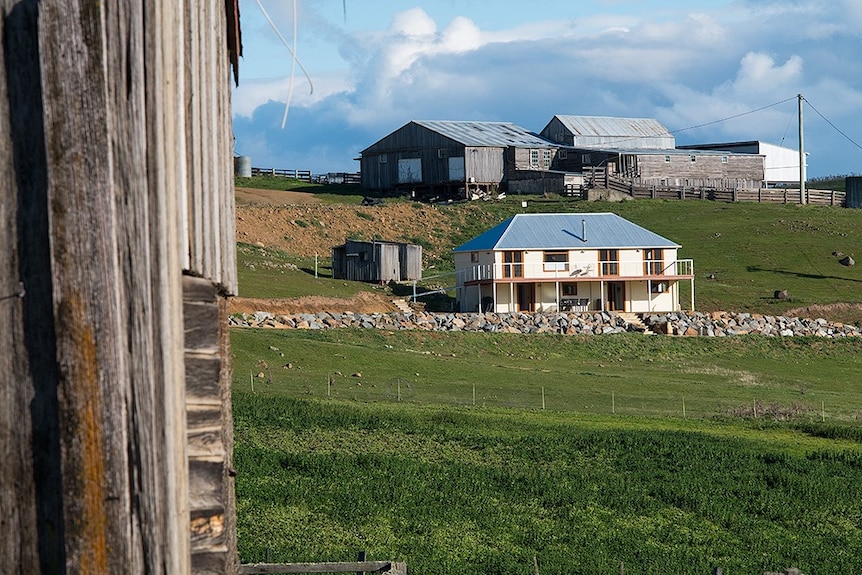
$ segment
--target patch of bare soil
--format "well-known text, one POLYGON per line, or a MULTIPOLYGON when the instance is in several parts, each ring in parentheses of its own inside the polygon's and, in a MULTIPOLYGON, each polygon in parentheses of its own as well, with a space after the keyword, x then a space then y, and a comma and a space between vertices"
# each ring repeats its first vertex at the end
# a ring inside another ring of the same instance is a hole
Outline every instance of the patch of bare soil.
POLYGON ((787 311, 784 315, 793 317, 810 318, 824 318, 831 321, 837 321, 850 324, 859 321, 862 316, 862 304, 858 303, 833 303, 835 304, 814 305, 796 308, 787 311))
POLYGON ((243 188, 235 188, 236 203, 239 205, 246 204, 278 205, 293 204, 321 203, 319 199, 311 193, 296 191, 270 190, 265 189, 243 188))
MULTIPOLYGON (((238 242, 261 243, 302 257, 329 256, 333 247, 344 243, 347 238, 415 242, 420 239, 434 243, 436 238, 447 237, 451 231, 445 218, 441 218, 436 207, 398 202, 377 206, 369 206, 305 202, 292 204, 236 204, 236 235, 238 242)), ((276 190, 276 194, 288 194, 276 190)))
POLYGON ((349 298, 336 298, 320 296, 306 296, 298 298, 278 299, 262 299, 235 297, 229 300, 228 314, 243 313, 253 313, 259 311, 265 311, 277 315, 309 313, 317 313, 323 311, 338 313, 350 312, 367 314, 374 313, 384 313, 398 310, 385 295, 366 292, 361 292, 349 298))

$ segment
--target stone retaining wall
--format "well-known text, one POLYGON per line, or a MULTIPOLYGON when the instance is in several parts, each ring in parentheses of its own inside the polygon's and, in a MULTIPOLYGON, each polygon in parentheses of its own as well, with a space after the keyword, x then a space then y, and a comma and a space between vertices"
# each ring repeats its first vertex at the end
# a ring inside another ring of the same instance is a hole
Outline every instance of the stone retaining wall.
MULTIPOLYGON (((572 335, 593 335, 634 331, 642 331, 642 327, 631 324, 614 312, 531 314, 521 313, 507 314, 485 313, 433 313, 429 312, 360 314, 323 312, 311 314, 276 315, 266 312, 257 312, 253 314, 236 314, 230 317, 230 326, 285 329, 328 329, 346 327, 369 329, 522 333, 558 333, 572 335)), ((657 314, 641 314, 642 322, 653 332, 667 335, 724 337, 733 335, 754 334, 769 336, 814 336, 830 338, 861 336, 862 331, 856 326, 830 322, 824 319, 811 319, 743 313, 716 312, 709 314, 697 312, 678 312, 657 314)))

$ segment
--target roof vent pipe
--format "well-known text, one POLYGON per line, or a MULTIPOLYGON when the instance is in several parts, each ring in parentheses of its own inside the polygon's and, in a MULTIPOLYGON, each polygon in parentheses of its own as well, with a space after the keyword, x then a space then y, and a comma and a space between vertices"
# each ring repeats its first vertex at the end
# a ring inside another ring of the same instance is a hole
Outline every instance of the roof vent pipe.
POLYGON ((587 241, 586 234, 586 220, 582 218, 582 242, 586 242, 587 241))

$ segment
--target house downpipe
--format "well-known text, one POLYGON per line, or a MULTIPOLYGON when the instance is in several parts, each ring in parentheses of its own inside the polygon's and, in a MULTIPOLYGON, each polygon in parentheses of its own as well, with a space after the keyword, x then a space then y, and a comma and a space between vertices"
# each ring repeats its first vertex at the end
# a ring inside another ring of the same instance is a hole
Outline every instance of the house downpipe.
POLYGON ((586 231, 586 220, 582 218, 582 242, 587 242, 586 231))

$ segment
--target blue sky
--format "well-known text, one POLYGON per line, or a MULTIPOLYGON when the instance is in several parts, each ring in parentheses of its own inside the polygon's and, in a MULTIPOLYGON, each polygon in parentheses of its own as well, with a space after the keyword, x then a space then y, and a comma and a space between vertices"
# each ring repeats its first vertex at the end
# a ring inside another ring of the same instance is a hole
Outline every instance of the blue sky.
POLYGON ((360 151, 411 120, 457 120, 510 121, 538 133, 554 114, 654 117, 674 133, 679 144, 757 139, 797 149, 797 93, 804 95, 805 140, 809 177, 862 172, 862 0, 660 0, 544 0, 537 2, 497 0, 297 0, 295 22, 292 0, 259 0, 291 47, 296 26, 296 53, 314 88, 296 65, 286 123, 281 127, 289 92, 292 58, 268 23, 255 0, 240 0, 244 55, 240 63, 240 85, 232 94, 236 154, 250 155, 254 166, 327 171, 357 171, 360 151))

